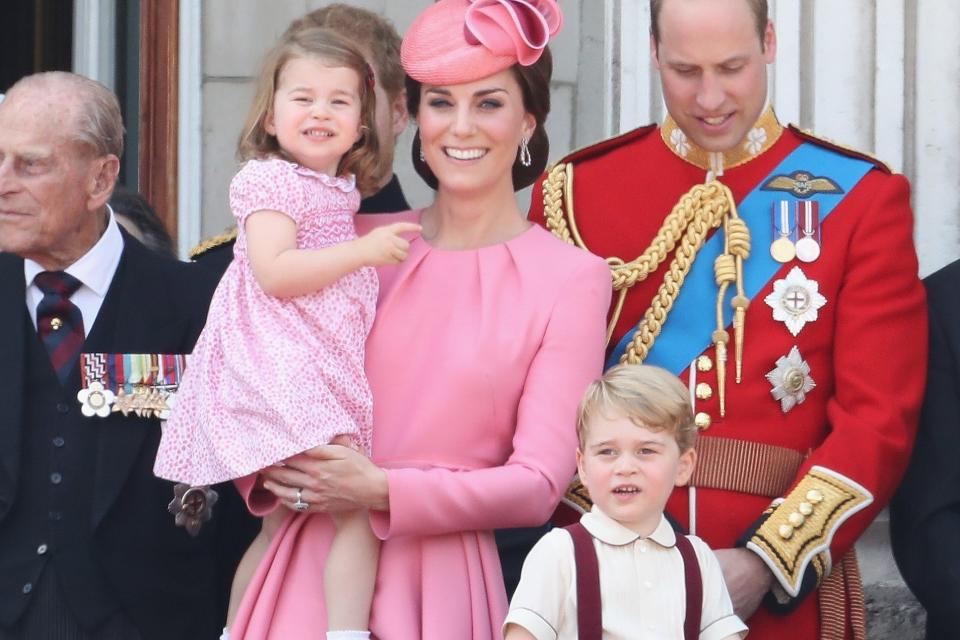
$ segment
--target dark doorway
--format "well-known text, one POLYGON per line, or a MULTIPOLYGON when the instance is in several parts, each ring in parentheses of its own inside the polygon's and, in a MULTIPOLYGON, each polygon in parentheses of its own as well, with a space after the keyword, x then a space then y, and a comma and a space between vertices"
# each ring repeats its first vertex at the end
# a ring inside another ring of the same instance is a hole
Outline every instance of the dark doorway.
POLYGON ((21 77, 40 71, 62 70, 69 71, 72 67, 74 1, 70 0, 2 0, 3 7, 0 11, 0 81, 0 92, 4 92, 21 77))

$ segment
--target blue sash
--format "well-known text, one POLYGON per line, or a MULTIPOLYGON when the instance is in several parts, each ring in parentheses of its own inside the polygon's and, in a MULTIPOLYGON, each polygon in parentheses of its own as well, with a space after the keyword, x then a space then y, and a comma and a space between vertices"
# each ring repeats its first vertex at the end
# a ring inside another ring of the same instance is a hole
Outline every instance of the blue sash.
MULTIPOLYGON (((744 264, 744 284, 746 296, 752 300, 778 272, 782 265, 774 260, 768 250, 773 238, 771 211, 774 202, 784 199, 788 195, 780 191, 760 189, 775 175, 789 175, 796 171, 816 171, 817 175, 827 176, 841 188, 841 193, 818 193, 806 199, 818 201, 821 223, 872 168, 873 164, 809 143, 803 143, 791 153, 745 197, 738 207, 738 214, 745 221, 751 232, 751 254, 744 264)), ((705 243, 699 252, 674 303, 667 321, 644 362, 662 367, 678 375, 712 343, 711 336, 716 327, 715 308, 717 289, 714 277, 714 261, 723 251, 723 232, 717 232, 705 243)), ((616 365, 632 341, 637 329, 636 325, 619 342, 606 363, 606 368, 616 365)), ((729 287, 724 306, 724 323, 729 328, 733 314, 730 301, 736 292, 735 287, 729 287)))

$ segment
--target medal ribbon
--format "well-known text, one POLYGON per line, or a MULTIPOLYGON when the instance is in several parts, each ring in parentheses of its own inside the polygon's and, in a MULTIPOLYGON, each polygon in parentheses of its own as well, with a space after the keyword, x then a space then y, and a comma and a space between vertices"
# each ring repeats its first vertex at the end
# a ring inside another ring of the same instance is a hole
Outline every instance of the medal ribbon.
MULTIPOLYGON (((759 185, 765 184, 775 175, 786 175, 816 167, 818 175, 827 175, 840 186, 842 193, 818 193, 807 199, 819 202, 820 221, 824 221, 873 166, 870 162, 846 156, 825 148, 806 142, 797 147, 738 204, 738 213, 750 229, 754 250, 744 266, 745 295, 752 300, 773 278, 783 265, 775 261, 765 248, 772 244, 774 231, 770 222, 770 211, 774 203, 782 199, 783 191, 762 191, 759 185)), ((723 232, 717 232, 704 244, 688 274, 671 311, 670 316, 644 362, 662 367, 679 376, 711 343, 711 335, 716 327, 714 315, 703 307, 703 299, 715 300, 717 289, 714 274, 714 260, 722 253, 724 245, 723 232)), ((607 368, 618 364, 638 328, 634 327, 618 343, 606 363, 607 368)), ((730 302, 736 291, 731 286, 724 305, 724 323, 728 328, 733 318, 730 302)))
POLYGON ((106 389, 117 392, 122 388, 125 393, 132 393, 134 385, 161 386, 171 386, 175 387, 179 384, 185 364, 185 356, 181 354, 123 354, 84 353, 80 355, 82 388, 88 388, 90 383, 100 381, 106 389))

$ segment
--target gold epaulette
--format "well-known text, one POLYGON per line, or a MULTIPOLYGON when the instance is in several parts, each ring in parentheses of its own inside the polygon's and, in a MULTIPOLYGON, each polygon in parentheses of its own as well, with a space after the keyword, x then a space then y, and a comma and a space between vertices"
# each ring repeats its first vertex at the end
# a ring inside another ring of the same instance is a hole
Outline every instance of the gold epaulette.
POLYGON ((235 227, 218 235, 203 241, 189 251, 189 258, 193 260, 207 252, 213 249, 230 242, 236 240, 238 233, 237 228, 235 227))
POLYGON ((855 149, 814 133, 808 129, 803 129, 793 124, 789 124, 788 128, 800 137, 815 144, 828 148, 844 155, 864 160, 872 164, 883 172, 890 174, 894 173, 893 169, 885 162, 870 153, 855 149))
POLYGON ((586 513, 591 510, 593 503, 588 491, 577 475, 569 485, 561 501, 572 508, 577 512, 582 513, 586 513))
POLYGON ((785 499, 776 504, 769 516, 747 543, 747 547, 758 553, 771 570, 784 591, 795 598, 800 592, 805 572, 809 566, 816 571, 818 584, 829 571, 831 564, 830 545, 837 530, 846 520, 873 502, 873 496, 866 488, 839 473, 820 466, 813 466, 785 499))

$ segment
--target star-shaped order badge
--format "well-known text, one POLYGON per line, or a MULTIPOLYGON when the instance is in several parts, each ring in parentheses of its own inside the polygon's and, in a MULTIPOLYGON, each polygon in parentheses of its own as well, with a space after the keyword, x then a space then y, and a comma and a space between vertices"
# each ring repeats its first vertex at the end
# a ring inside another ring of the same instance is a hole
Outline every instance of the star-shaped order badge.
POLYGON ((819 291, 819 284, 814 280, 808 279, 799 267, 794 267, 785 278, 775 281, 773 292, 764 298, 765 303, 773 309, 773 318, 784 323, 793 336, 797 336, 807 322, 812 322, 818 319, 818 310, 826 304, 826 299, 819 291))
POLYGON ((797 346, 793 346, 788 355, 778 358, 775 368, 765 375, 772 386, 771 395, 781 403, 782 412, 786 413, 805 401, 806 396, 816 385, 810 374, 810 367, 803 359, 797 346))
POLYGON ((218 493, 208 486, 192 486, 186 483, 177 483, 174 488, 174 497, 168 506, 168 512, 174 515, 175 525, 184 527, 189 534, 193 537, 197 536, 203 523, 211 519, 213 507, 218 499, 218 493))

